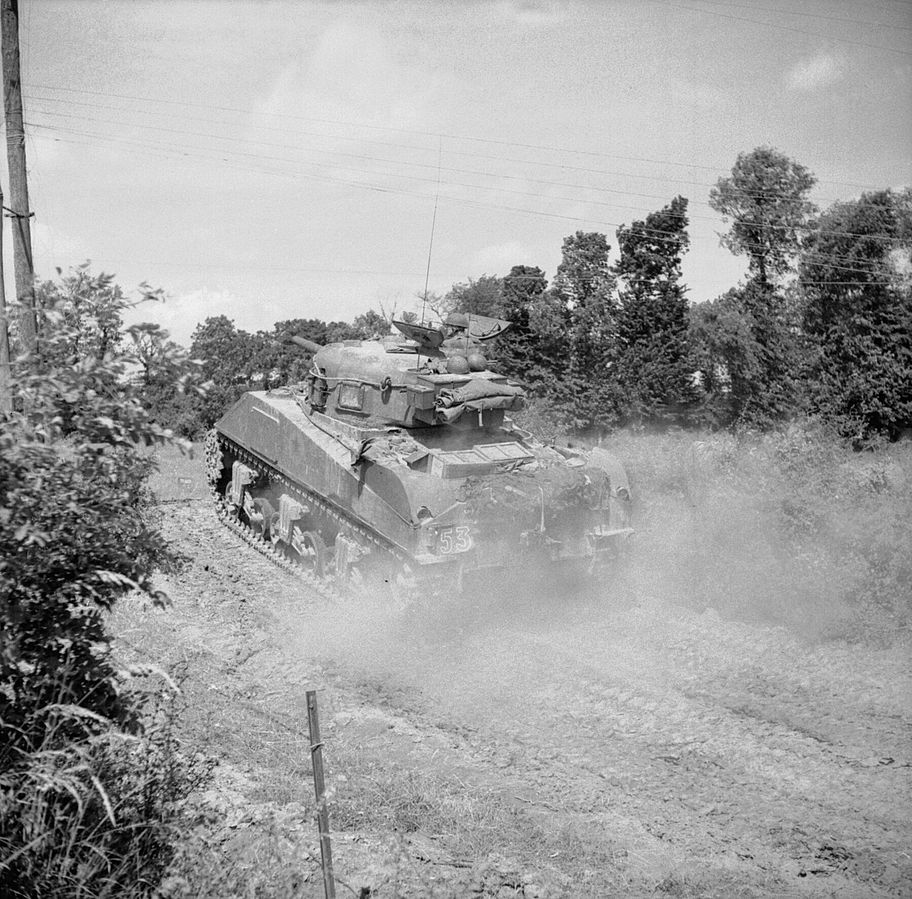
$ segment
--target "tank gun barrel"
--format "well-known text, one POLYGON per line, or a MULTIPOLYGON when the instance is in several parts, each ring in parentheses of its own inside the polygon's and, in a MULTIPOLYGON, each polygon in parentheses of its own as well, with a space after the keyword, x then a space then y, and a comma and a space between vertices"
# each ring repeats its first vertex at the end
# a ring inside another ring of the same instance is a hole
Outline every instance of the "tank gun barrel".
POLYGON ((315 353, 324 347, 323 346, 313 341, 296 335, 292 335, 287 339, 310 353, 315 353))

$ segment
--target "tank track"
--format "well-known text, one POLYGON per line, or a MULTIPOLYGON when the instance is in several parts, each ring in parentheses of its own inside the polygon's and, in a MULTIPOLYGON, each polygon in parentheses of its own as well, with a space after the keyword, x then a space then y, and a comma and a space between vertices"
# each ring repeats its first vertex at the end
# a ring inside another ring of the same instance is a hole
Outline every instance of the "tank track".
MULTIPOLYGON (((207 478, 218 518, 230 530, 268 559, 325 598, 334 600, 341 598, 340 592, 328 581, 316 576, 302 565, 289 558, 270 543, 268 543, 249 525, 243 522, 235 515, 218 489, 218 483, 222 468, 221 458, 222 448, 216 431, 210 431, 206 439, 205 447, 207 478)), ((249 466, 263 473, 271 472, 257 459, 230 442, 225 441, 237 458, 249 466)))
POLYGON ((303 565, 288 557, 272 544, 266 541, 249 525, 240 520, 230 507, 218 487, 223 468, 223 452, 227 451, 234 458, 278 484, 301 502, 318 508, 323 516, 333 521, 338 527, 377 549, 399 564, 406 565, 406 558, 365 528, 343 515, 333 506, 317 495, 305 490, 238 444, 212 430, 206 435, 205 450, 207 480, 219 519, 231 530, 259 552, 325 598, 333 600, 341 599, 351 592, 351 585, 345 585, 317 576, 303 565))

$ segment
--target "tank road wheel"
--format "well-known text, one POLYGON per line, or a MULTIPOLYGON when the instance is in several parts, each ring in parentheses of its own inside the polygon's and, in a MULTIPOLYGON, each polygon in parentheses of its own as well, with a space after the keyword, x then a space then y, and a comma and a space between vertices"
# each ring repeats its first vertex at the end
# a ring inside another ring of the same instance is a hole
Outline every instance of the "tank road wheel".
POLYGON ((291 546, 298 555, 303 566, 317 577, 322 578, 326 574, 327 549, 324 541, 317 531, 303 531, 295 527, 291 537, 291 546))
POLYGON ((259 538, 268 542, 271 534, 271 524, 276 515, 271 504, 267 499, 261 498, 256 498, 253 502, 256 514, 249 517, 251 526, 259 538))
POLYGON ((279 549, 284 542, 281 537, 280 532, 280 512, 274 512, 268 522, 268 539, 275 548, 279 549))

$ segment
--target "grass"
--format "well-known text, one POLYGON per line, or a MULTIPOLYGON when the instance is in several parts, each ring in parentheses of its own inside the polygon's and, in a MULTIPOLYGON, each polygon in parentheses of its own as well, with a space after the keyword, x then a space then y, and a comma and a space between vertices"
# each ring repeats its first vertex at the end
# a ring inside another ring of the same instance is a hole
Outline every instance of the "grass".
POLYGON ((720 613, 792 626, 810 636, 857 640, 882 644, 908 639, 912 625, 912 531, 912 443, 889 445, 861 453, 810 428, 795 428, 769 435, 619 434, 606 443, 627 464, 637 504, 637 564, 643 588, 695 606, 716 608, 720 613))
MULTIPOLYGON (((613 435, 605 444, 626 464, 632 483, 636 505, 638 588, 697 607, 712 607, 724 614, 793 626, 808 635, 849 639, 884 645, 908 638, 912 627, 912 530, 912 442, 884 445, 860 453, 812 426, 795 426, 772 434, 699 433, 679 431, 656 434, 627 431, 613 435)), ((208 498, 199 446, 189 457, 173 447, 159 454, 159 469, 152 477, 152 489, 164 503, 208 498)))
POLYGON ((179 445, 175 444, 156 450, 155 455, 157 467, 149 479, 149 488, 160 503, 182 502, 209 499, 209 488, 206 480, 203 447, 202 441, 191 445, 186 452, 179 445))
POLYGON ((144 699, 137 697, 143 725, 138 733, 128 735, 98 715, 74 705, 60 705, 42 744, 0 775, 0 892, 7 897, 129 897, 148 897, 171 862, 181 834, 194 825, 194 816, 184 801, 206 781, 210 767, 205 760, 182 751, 175 734, 175 694, 167 684, 158 684, 144 699))

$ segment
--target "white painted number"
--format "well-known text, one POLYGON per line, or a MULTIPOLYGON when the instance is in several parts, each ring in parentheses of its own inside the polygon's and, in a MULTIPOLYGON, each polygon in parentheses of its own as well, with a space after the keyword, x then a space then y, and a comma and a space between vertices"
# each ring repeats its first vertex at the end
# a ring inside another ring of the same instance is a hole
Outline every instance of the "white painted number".
POLYGON ((438 551, 442 554, 456 554, 466 552, 471 549, 473 544, 469 527, 465 526, 456 526, 440 529, 438 532, 438 551))

